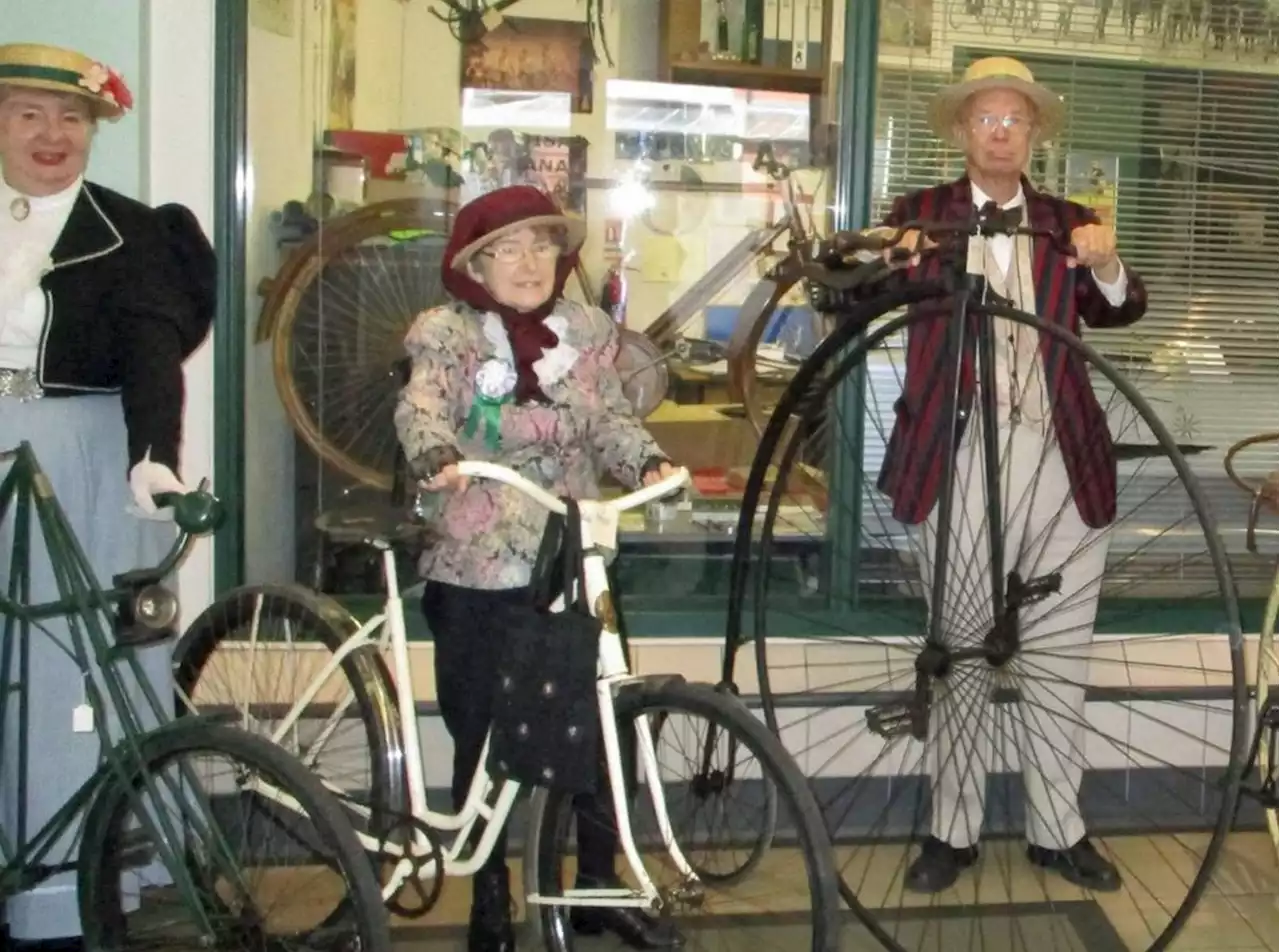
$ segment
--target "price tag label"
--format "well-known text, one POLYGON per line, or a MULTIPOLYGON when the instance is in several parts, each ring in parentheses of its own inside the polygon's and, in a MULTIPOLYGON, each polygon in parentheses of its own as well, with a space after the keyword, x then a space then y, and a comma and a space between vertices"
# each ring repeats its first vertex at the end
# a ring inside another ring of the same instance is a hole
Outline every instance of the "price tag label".
POLYGON ((616 551, 619 514, 613 507, 593 502, 580 502, 580 511, 582 518, 583 547, 594 546, 612 551, 616 551))

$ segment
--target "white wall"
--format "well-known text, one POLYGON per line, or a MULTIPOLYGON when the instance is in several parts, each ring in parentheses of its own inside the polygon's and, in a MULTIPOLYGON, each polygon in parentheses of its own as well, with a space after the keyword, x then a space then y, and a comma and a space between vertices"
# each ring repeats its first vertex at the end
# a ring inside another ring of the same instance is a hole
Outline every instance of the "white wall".
MULTIPOLYGON (((138 97, 143 104, 141 174, 144 187, 140 197, 151 204, 178 202, 190 207, 207 233, 213 235, 214 217, 214 0, 143 0, 141 29, 145 86, 138 97)), ((182 472, 189 485, 214 474, 213 347, 209 340, 187 361, 182 472)), ((214 597, 213 547, 216 542, 200 542, 179 572, 178 585, 185 627, 214 597)))

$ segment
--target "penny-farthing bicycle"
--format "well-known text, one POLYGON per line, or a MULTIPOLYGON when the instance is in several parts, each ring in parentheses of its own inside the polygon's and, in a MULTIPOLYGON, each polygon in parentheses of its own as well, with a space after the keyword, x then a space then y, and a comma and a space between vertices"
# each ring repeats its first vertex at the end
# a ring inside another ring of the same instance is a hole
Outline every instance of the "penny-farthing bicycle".
MULTIPOLYGON (((1059 232, 1029 229, 992 211, 962 223, 910 222, 940 244, 917 265, 887 276, 879 253, 899 236, 837 235, 806 270, 813 297, 838 326, 798 372, 770 420, 748 482, 737 534, 724 677, 748 695, 757 683, 767 721, 807 769, 837 846, 843 895, 873 939, 891 949, 1167 948, 1207 889, 1232 824, 1251 724, 1236 587, 1199 478, 1201 445, 1177 444, 1166 423, 1195 384, 1189 371, 1119 329, 1091 330, 1091 345, 1061 325, 1012 308, 984 277, 977 239, 1007 234, 1030 245, 1014 262, 1072 253, 1059 232), (1064 850, 1085 835, 1121 877, 1107 892, 1085 889, 1079 866, 1053 871, 1033 862, 1026 843, 1064 850), (978 852, 952 885, 927 893, 907 873, 930 835, 978 852), (886 457, 913 449, 934 466, 885 466, 886 457), (900 479, 896 505, 881 489, 881 478, 900 479), (925 512, 909 503, 932 491, 937 501, 925 512), (1057 421, 1052 409, 1064 402, 1077 408, 1057 421)), ((1073 272, 1036 306, 1045 314, 1067 295, 1088 295, 1089 275, 1073 272)), ((1241 807, 1239 823, 1262 829, 1262 811, 1241 807)), ((1005 284, 1031 300, 1015 266, 1005 284)))

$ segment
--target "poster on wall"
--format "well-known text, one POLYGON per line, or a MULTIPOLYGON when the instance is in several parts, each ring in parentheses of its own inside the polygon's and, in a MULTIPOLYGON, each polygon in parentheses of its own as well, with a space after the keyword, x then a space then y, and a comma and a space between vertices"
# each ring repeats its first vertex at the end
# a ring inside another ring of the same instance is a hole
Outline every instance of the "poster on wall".
POLYGON ((593 106, 593 78, 594 56, 589 27, 583 22, 511 17, 505 17, 501 25, 464 46, 462 61, 462 83, 464 87, 526 92, 557 92, 570 94, 572 113, 591 113, 593 106))
POLYGON ((881 6, 879 29, 880 42, 885 45, 928 50, 931 46, 933 18, 933 0, 887 0, 881 6))
POLYGON ((249 20, 252 26, 286 37, 293 37, 296 24, 296 0, 249 0, 249 20))
POLYGON ((346 130, 354 127, 354 107, 356 76, 356 0, 330 0, 330 18, 328 68, 328 103, 326 129, 331 130, 346 130))
POLYGON ((490 133, 486 139, 469 143, 463 165, 464 186, 462 200, 466 201, 500 187, 517 184, 534 185, 552 197, 564 211, 581 216, 586 214, 586 176, 587 140, 578 136, 563 137, 518 133, 508 129, 499 129, 490 133))
POLYGON ((1069 153, 1066 162, 1067 199, 1092 209, 1104 225, 1114 228, 1116 223, 1116 209, 1119 159, 1114 155, 1087 153, 1069 153))

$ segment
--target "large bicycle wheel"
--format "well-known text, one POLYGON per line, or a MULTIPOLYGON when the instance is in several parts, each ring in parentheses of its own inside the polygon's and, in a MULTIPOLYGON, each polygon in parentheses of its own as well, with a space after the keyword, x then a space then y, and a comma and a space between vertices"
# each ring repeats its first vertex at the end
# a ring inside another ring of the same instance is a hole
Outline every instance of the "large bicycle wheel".
POLYGON ((396 691, 382 656, 372 644, 347 652, 324 678, 325 669, 359 627, 354 618, 333 600, 297 586, 248 586, 226 593, 199 616, 176 645, 173 662, 177 715, 196 714, 229 722, 286 748, 344 800, 357 831, 381 838, 407 810, 408 797, 396 691), (292 708, 311 691, 310 699, 297 718, 289 718, 292 708))
POLYGON ((302 765, 276 746, 239 730, 193 720, 140 739, 138 769, 126 778, 108 774, 86 814, 79 864, 80 912, 87 949, 252 950, 293 947, 390 951, 390 933, 379 887, 360 844, 337 803, 302 765))
MULTIPOLYGON (((993 427, 1001 477, 994 527, 981 463, 984 434, 978 400, 969 405, 956 452, 950 557, 936 561, 937 508, 919 514, 890 500, 877 486, 890 452, 901 453, 911 418, 955 384, 955 360, 939 347, 922 380, 906 381, 905 354, 911 340, 945 341, 949 316, 911 313, 872 325, 884 313, 940 294, 935 285, 885 295, 855 310, 797 375, 771 422, 748 484, 735 556, 729 651, 753 639, 754 659, 739 657, 728 673, 758 682, 767 722, 807 770, 837 848, 843 893, 869 934, 889 949, 1078 947, 1166 949, 1204 895, 1229 903, 1230 883, 1213 877, 1224 848, 1264 883, 1275 874, 1260 810, 1241 807, 1241 832, 1230 834, 1250 721, 1236 590, 1208 500, 1231 504, 1214 462, 1198 459, 1194 434, 1184 433, 1181 448, 1139 387, 1088 344, 1027 314, 995 307, 974 308, 970 317, 1020 341, 1051 370, 1039 383, 1040 404, 1018 408, 1024 424, 993 427), (1084 522, 1050 410, 1060 400, 1085 401, 1091 387, 1110 432, 1093 444, 1070 432, 1072 461, 1118 457, 1114 516, 1085 499, 1097 528, 1084 522), (933 836, 956 848, 977 846, 977 859, 950 884, 933 892, 912 873, 922 846, 933 836), (1094 877, 1077 853, 1054 854, 1074 880, 1114 891, 1089 891, 1030 861, 1025 844, 1066 851, 1086 836, 1120 881, 1094 877), (1002 544, 1000 598, 1021 607, 996 613, 992 538, 1002 544), (1006 656, 986 648, 1013 625, 1021 629, 1018 650, 1006 656)), ((1175 417, 1188 388, 1187 376, 1134 353, 1133 344, 1115 332, 1101 338, 1167 417, 1175 417)), ((925 492, 941 469, 911 470, 925 492)), ((1257 596, 1251 577, 1237 578, 1247 599, 1257 596)), ((947 427, 940 423, 931 434, 945 446, 947 427)))
MULTIPOLYGON (((1276 575, 1266 603, 1257 637, 1257 645, 1252 688, 1255 711, 1255 727, 1245 792, 1263 804, 1273 841, 1280 845, 1280 826, 1277 822, 1277 711, 1276 686, 1279 661, 1276 642, 1278 610, 1280 606, 1280 574, 1276 575)), ((1226 452, 1224 470, 1231 481, 1248 495, 1251 501, 1246 532, 1246 548, 1255 555, 1262 549, 1269 562, 1275 563, 1267 537, 1275 537, 1274 521, 1280 501, 1280 472, 1272 468, 1275 462, 1274 448, 1263 454, 1245 452, 1252 448, 1274 444, 1280 439, 1280 434, 1273 432, 1253 435, 1237 442, 1226 452), (1259 534, 1259 520, 1264 514, 1268 516, 1271 528, 1264 527, 1259 534)))
MULTIPOLYGON (((632 831, 646 867, 664 899, 659 915, 671 919, 684 934, 688 948, 839 950, 840 908, 829 842, 802 773, 766 728, 734 697, 705 686, 673 680, 652 680, 623 688, 615 701, 620 738, 632 737, 637 721, 662 727, 654 734, 662 787, 676 842, 693 869, 714 872, 690 889, 662 845, 646 787, 633 798, 632 831), (774 821, 777 829, 768 850, 748 865, 742 857, 757 853, 761 828, 774 821), (714 758, 708 766, 708 731, 715 731, 714 758), (714 871, 733 868, 734 876, 716 877, 714 871)), ((570 829, 575 813, 570 795, 539 788, 532 798, 524 867, 526 893, 552 899, 575 884, 570 829)), ((531 928, 547 949, 575 949, 569 909, 552 904, 529 905, 531 928)), ((579 816, 578 822, 613 823, 610 815, 579 816)), ((625 861, 618 858, 615 868, 625 870, 625 861)), ((592 939, 593 950, 605 939, 592 939)))

